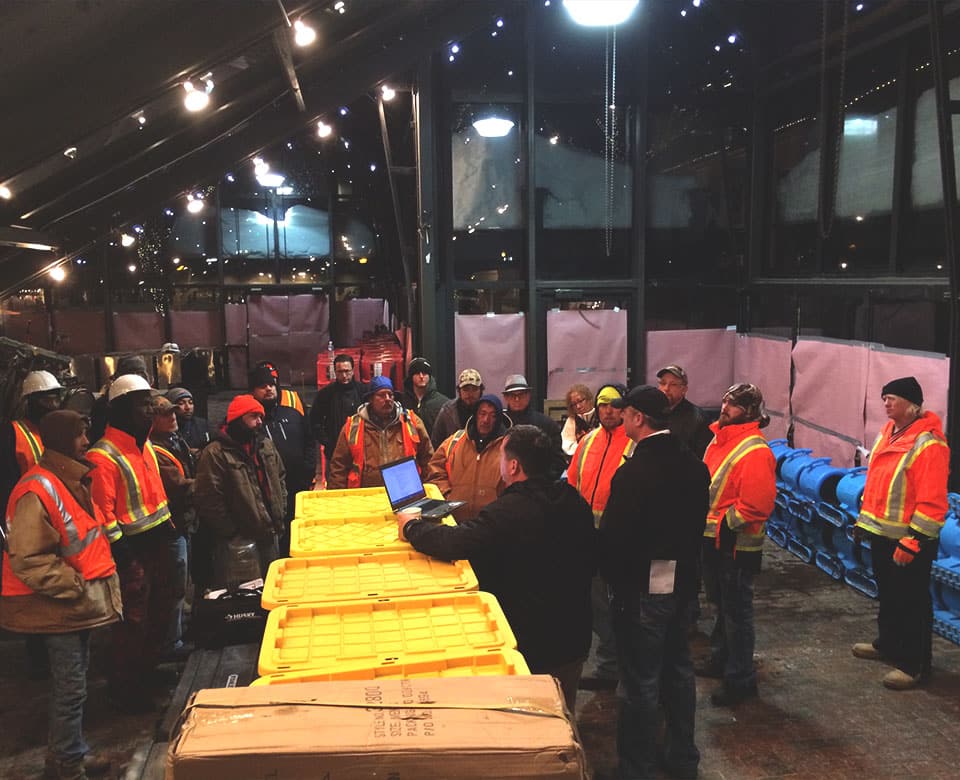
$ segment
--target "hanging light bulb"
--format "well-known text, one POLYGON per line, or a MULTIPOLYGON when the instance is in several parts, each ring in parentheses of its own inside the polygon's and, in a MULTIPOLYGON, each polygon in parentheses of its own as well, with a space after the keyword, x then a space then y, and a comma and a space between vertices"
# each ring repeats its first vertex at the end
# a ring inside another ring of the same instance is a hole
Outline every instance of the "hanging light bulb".
POLYGON ((201 197, 196 197, 193 193, 187 195, 188 204, 187 202, 187 209, 189 213, 196 214, 200 213, 204 208, 204 203, 201 197))
POLYGON ((396 94, 395 90, 388 85, 382 85, 381 88, 382 99, 385 101, 390 101, 394 98, 396 94))
POLYGON ((121 245, 126 248, 132 247, 135 242, 135 237, 127 233, 123 233, 121 236, 121 245))
POLYGON ((187 93, 184 99, 184 106, 191 112, 197 112, 202 110, 208 106, 210 101, 209 95, 214 90, 214 83, 211 77, 213 75, 209 73, 201 78, 201 87, 195 86, 193 82, 189 80, 183 82, 183 87, 187 93))
POLYGON ((66 276, 66 272, 62 266, 57 266, 49 270, 49 275, 54 281, 59 282, 63 281, 66 276))
POLYGON ((507 136, 514 126, 514 122, 506 118, 493 115, 479 118, 473 122, 473 126, 480 136, 488 138, 497 138, 507 136))
POLYGON ((317 122, 317 135, 321 138, 327 138, 332 134, 333 130, 332 126, 327 124, 321 120, 317 122))
POLYGON ((310 26, 300 19, 298 19, 293 23, 294 31, 294 40, 297 46, 302 47, 310 46, 316 39, 316 31, 310 26))
POLYGON ((625 22, 631 15, 639 3, 639 0, 564 0, 563 5, 575 23, 585 26, 614 26, 625 22))
POLYGON ((9 200, 12 198, 12 193, 10 189, 6 186, 0 186, 0 199, 9 200))

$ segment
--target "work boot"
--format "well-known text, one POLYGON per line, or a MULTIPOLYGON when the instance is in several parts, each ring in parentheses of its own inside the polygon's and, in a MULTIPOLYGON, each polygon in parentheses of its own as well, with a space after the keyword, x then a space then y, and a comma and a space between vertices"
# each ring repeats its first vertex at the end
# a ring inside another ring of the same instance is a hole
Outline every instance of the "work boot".
POLYGON ((84 756, 83 763, 86 774, 94 777, 104 775, 110 770, 113 765, 113 761, 108 753, 89 753, 84 756))
POLYGON ((722 679, 724 676, 724 669, 722 664, 717 663, 710 659, 694 664, 694 669, 696 676, 715 679, 722 679))
POLYGON ((756 684, 748 686, 735 688, 729 687, 725 685, 711 695, 711 701, 713 705, 718 706, 732 707, 748 699, 758 696, 758 690, 756 684))
POLYGON ((879 650, 871 643, 855 643, 851 648, 853 656, 860 659, 869 660, 881 660, 882 656, 879 650))
POLYGON ((911 675, 899 669, 893 669, 884 676, 882 682, 885 687, 894 690, 908 690, 914 688, 922 681, 922 674, 911 675))
POLYGON ((45 780, 88 780, 88 776, 85 770, 83 759, 71 759, 66 761, 62 761, 53 756, 48 754, 45 760, 44 771, 42 777, 45 780))

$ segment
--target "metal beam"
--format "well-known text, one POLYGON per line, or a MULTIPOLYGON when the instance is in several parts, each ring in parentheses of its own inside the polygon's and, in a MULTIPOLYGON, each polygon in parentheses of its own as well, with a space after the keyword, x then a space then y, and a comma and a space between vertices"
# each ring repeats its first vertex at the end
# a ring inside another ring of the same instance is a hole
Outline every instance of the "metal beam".
POLYGON ((288 28, 278 28, 273 35, 273 43, 279 59, 282 71, 285 77, 291 93, 300 112, 306 112, 306 107, 293 61, 289 30, 288 28))

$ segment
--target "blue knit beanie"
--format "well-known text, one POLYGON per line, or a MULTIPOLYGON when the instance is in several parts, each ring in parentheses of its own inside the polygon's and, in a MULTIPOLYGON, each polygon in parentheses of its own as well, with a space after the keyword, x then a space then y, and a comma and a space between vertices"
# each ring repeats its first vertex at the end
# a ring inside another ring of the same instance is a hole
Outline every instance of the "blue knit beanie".
POLYGON ((392 392, 395 390, 391 380, 388 377, 380 375, 373 378, 369 384, 366 392, 364 396, 365 399, 379 391, 384 389, 388 389, 392 392))

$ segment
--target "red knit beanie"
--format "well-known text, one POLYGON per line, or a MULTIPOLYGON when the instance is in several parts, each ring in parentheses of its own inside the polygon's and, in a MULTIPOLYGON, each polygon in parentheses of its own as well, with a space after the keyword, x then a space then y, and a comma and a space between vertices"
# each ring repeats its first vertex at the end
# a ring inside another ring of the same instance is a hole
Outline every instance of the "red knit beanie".
POLYGON ((252 412, 256 412, 262 415, 265 413, 262 404, 249 394, 243 394, 235 397, 229 404, 226 415, 226 421, 228 424, 248 413, 252 412))

